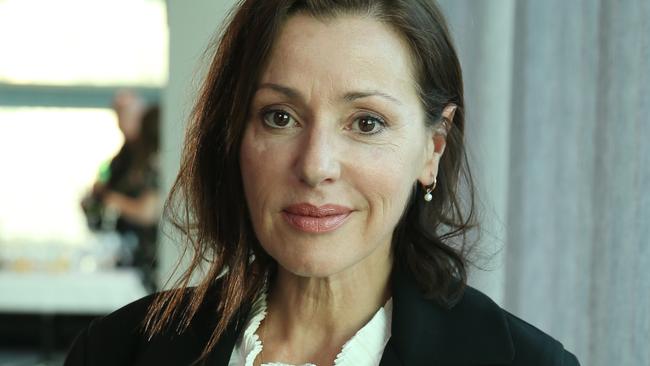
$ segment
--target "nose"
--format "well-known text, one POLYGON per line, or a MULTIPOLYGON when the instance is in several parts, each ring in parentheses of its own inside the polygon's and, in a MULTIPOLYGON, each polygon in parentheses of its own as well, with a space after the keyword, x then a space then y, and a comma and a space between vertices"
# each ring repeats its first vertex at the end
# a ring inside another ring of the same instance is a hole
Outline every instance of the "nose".
POLYGON ((300 181, 311 187, 316 187, 320 185, 330 183, 339 179, 341 170, 340 162, 337 155, 336 140, 335 136, 324 128, 317 126, 312 126, 303 134, 295 161, 295 171, 300 181))

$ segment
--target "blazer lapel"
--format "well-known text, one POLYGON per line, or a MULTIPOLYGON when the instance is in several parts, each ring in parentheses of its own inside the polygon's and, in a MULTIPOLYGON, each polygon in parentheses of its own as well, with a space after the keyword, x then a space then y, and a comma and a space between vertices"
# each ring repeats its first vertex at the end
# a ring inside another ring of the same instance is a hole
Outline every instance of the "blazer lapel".
POLYGON ((396 269, 393 278, 393 302, 392 335, 385 349, 380 366, 409 365, 477 365, 509 363, 514 357, 514 348, 505 316, 502 310, 486 296, 471 287, 467 288, 461 300, 450 309, 446 309, 423 297, 412 278, 405 273, 396 269))
POLYGON ((404 365, 396 352, 393 338, 391 338, 386 345, 380 362, 379 366, 402 366, 404 365))
POLYGON ((231 325, 227 329, 225 333, 208 356, 206 360, 205 365, 228 365, 231 356, 240 332, 238 328, 235 323, 231 323, 231 325))
MULTIPOLYGON (((250 310, 250 306, 244 306, 238 312, 234 319, 230 322, 225 331, 215 346, 207 356, 203 363, 199 363, 200 365, 221 366, 227 366, 236 342, 245 325, 248 314, 250 310)), ((193 321, 193 326, 190 328, 195 338, 199 344, 207 345, 217 324, 217 315, 214 309, 218 309, 216 301, 210 301, 208 306, 204 306, 193 321)))

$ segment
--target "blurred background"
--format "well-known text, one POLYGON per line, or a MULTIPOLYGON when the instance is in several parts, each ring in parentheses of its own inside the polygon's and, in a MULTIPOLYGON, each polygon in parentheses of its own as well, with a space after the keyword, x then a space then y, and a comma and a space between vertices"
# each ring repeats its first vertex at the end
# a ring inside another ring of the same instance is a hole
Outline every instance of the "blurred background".
MULTIPOLYGON (((464 69, 470 158, 480 190, 482 230, 470 283, 487 293, 500 305, 557 338, 586 365, 650 365, 650 146, 650 2, 643 0, 542 1, 527 0, 442 0, 464 69)), ((190 3, 177 0, 0 0, 0 365, 61 365, 64 353, 77 332, 93 318, 112 311, 137 298, 164 287, 179 256, 176 238, 158 234, 160 207, 178 169, 185 122, 210 55, 204 53, 235 0, 195 0, 190 3)))

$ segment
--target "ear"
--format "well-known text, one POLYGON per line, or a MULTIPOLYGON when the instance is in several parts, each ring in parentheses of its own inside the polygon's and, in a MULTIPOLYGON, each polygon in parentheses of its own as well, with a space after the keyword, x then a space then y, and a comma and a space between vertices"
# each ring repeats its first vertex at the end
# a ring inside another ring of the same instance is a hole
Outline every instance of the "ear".
POLYGON ((418 180, 424 186, 429 186, 433 184, 438 174, 439 162, 445 150, 446 144, 446 138, 452 124, 457 106, 454 104, 448 104, 443 110, 441 120, 430 130, 425 151, 425 163, 421 174, 418 180))

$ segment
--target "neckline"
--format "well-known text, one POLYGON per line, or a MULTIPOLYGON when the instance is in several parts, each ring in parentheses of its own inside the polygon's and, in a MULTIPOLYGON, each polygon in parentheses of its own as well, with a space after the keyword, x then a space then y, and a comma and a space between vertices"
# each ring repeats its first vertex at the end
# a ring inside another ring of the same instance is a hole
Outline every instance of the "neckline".
MULTIPOLYGON (((383 351, 391 335, 391 326, 393 302, 392 296, 383 306, 378 309, 370 320, 363 326, 347 341, 342 346, 334 361, 334 366, 363 365, 375 365, 379 364, 383 351)), ((260 337, 257 333, 261 323, 267 315, 267 292, 265 287, 253 303, 250 312, 249 318, 233 352, 239 354, 239 359, 244 363, 237 363, 246 366, 252 366, 254 361, 262 351, 264 346, 260 337)), ((261 364, 261 366, 317 366, 312 363, 305 363, 297 365, 274 361, 261 364)))

